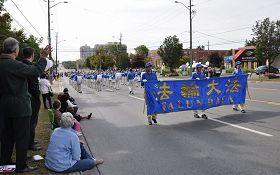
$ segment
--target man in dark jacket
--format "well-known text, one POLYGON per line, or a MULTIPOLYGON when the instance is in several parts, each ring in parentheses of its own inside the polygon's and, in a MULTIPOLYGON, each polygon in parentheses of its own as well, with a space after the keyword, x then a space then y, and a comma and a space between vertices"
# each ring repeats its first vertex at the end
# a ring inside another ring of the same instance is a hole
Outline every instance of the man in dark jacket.
POLYGON ((12 163, 11 156, 12 156, 14 144, 16 143, 16 170, 18 173, 29 172, 35 170, 36 168, 27 166, 26 162, 27 160, 27 154, 29 138, 30 128, 30 117, 32 113, 31 106, 30 95, 28 92, 28 85, 27 78, 36 77, 40 76, 44 72, 47 62, 46 58, 50 52, 50 49, 48 45, 42 52, 41 57, 38 62, 34 65, 27 65, 15 59, 18 55, 19 49, 19 44, 17 40, 10 37, 5 39, 3 43, 3 51, 0 57, 0 93, 1 119, 4 120, 4 128, 2 129, 1 148, 1 153, 0 164, 8 164, 12 163))
MULTIPOLYGON (((39 82, 38 77, 30 77, 32 78, 28 78, 28 92, 30 93, 31 97, 31 102, 32 114, 30 120, 30 134, 28 150, 29 149, 34 151, 41 150, 41 148, 35 145, 35 140, 34 142, 35 136, 35 130, 37 125, 38 119, 38 115, 40 108, 41 104, 40 97, 39 82)), ((24 48, 23 51, 24 59, 21 61, 24 63, 31 66, 34 59, 34 49, 29 47, 28 48, 24 48)))

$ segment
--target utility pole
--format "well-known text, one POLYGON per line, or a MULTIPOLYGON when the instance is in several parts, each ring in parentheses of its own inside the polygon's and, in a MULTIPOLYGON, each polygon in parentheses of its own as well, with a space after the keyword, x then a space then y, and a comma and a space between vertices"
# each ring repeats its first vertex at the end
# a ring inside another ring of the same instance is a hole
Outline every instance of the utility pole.
POLYGON ((190 70, 192 71, 193 58, 192 43, 192 20, 194 11, 192 11, 192 7, 195 5, 192 4, 192 0, 189 0, 189 6, 187 6, 183 3, 179 1, 175 1, 175 3, 179 3, 183 5, 188 11, 189 9, 189 13, 190 27, 190 68, 191 68, 190 70))
MULTIPOLYGON (((48 44, 51 49, 51 36, 50 21, 50 7, 51 9, 50 4, 50 0, 48 0, 48 44)), ((49 59, 52 60, 52 55, 50 51, 49 55, 49 59)))
POLYGON ((121 47, 122 39, 122 33, 120 33, 120 37, 119 41, 121 41, 119 43, 121 47))
POLYGON ((192 8, 193 4, 192 6, 192 0, 189 0, 189 11, 190 25, 190 67, 192 71, 193 58, 192 47, 192 8))
POLYGON ((58 70, 57 72, 58 65, 58 60, 57 56, 58 50, 57 52, 58 46, 58 32, 56 32, 56 57, 55 64, 56 68, 55 66, 56 72, 57 74, 58 70))
POLYGON ((209 53, 209 39, 207 44, 208 48, 208 55, 209 53))

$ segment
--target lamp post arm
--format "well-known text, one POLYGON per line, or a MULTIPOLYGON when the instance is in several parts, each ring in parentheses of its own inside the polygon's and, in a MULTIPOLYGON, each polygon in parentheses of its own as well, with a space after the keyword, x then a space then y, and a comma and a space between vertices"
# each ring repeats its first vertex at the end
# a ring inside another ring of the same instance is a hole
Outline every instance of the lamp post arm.
POLYGON ((183 5, 183 6, 189 10, 189 7, 188 7, 183 3, 179 1, 175 1, 175 3, 179 3, 183 5))
POLYGON ((62 1, 64 2, 59 2, 55 4, 54 5, 49 7, 50 8, 52 8, 57 5, 63 3, 69 3, 66 1, 62 1))

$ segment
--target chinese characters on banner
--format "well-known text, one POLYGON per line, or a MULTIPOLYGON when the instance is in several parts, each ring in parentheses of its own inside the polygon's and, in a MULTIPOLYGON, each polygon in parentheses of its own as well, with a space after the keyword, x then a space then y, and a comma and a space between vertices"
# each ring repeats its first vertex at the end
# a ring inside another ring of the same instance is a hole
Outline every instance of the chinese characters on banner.
POLYGON ((224 105, 235 104, 241 104, 245 103, 247 80, 248 75, 242 75, 240 76, 233 76, 221 77, 212 79, 196 80, 185 80, 163 81, 149 81, 145 83, 146 96, 147 112, 148 115, 162 113, 176 112, 188 110, 204 110, 210 108, 224 105))

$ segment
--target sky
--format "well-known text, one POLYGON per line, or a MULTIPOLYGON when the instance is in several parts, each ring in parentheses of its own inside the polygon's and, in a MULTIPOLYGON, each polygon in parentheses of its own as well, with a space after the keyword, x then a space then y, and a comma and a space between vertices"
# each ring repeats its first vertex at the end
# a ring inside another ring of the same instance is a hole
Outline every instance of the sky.
MULTIPOLYGON (((55 49, 56 32, 58 36, 58 61, 76 60, 80 58, 80 46, 87 45, 92 47, 96 44, 104 44, 108 42, 119 42, 120 38, 120 33, 122 33, 121 42, 127 45, 129 53, 133 53, 135 47, 144 44, 151 50, 157 49, 163 42, 166 37, 176 35, 183 44, 183 48, 189 48, 190 35, 189 12, 182 4, 174 3, 174 0, 71 0, 65 0, 69 3, 59 3, 63 1, 55 0, 51 2, 51 6, 56 5, 50 9, 51 14, 51 28, 52 44, 55 53, 55 49)), ((193 17, 193 48, 203 44, 207 50, 209 41, 209 50, 217 49, 221 49, 225 50, 234 49, 244 46, 245 40, 252 38, 252 28, 258 20, 262 20, 268 17, 274 21, 280 19, 280 0, 192 0, 193 8, 195 14, 193 17)), ((48 9, 46 0, 7 0, 4 4, 5 9, 10 13, 13 19, 12 27, 18 29, 23 29, 27 35, 31 34, 38 38, 43 37, 42 47, 48 43, 47 38, 48 29, 47 16, 48 9)), ((180 0, 187 6, 189 5, 189 0, 180 0)))

